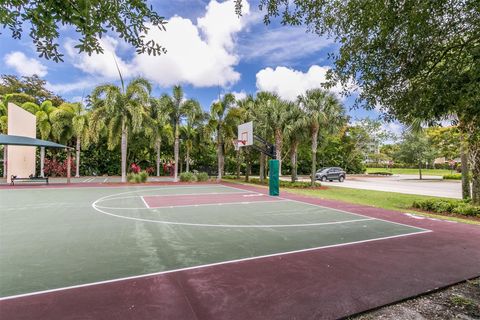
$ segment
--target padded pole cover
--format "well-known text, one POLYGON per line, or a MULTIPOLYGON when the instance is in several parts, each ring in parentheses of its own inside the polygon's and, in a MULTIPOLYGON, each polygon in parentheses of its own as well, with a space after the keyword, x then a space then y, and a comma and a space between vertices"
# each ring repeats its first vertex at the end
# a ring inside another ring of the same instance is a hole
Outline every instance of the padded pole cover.
POLYGON ((269 175, 269 195, 272 196, 279 196, 279 160, 277 160, 271 159, 273 160, 269 160, 269 170, 270 168, 269 175))

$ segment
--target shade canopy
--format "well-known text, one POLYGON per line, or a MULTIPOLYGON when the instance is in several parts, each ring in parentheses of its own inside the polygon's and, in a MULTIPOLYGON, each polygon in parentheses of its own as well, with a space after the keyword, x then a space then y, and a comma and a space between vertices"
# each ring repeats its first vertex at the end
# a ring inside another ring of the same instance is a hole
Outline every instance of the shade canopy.
POLYGON ((0 134, 0 145, 6 145, 29 146, 41 147, 52 148, 66 148, 71 149, 71 147, 49 141, 22 136, 10 135, 0 134))

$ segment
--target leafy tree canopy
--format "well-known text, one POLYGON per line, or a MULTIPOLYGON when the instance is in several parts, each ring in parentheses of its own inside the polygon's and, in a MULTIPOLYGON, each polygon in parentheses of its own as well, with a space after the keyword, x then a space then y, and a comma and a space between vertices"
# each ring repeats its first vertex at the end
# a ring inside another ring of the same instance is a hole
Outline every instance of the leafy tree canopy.
POLYGON ((94 52, 99 53, 104 52, 98 40, 109 30, 116 32, 118 36, 136 48, 137 53, 159 54, 165 52, 164 48, 152 40, 146 41, 145 36, 149 29, 148 23, 165 31, 166 20, 153 11, 152 7, 147 5, 145 0, 122 0, 112 1, 90 0, 69 1, 55 0, 51 1, 31 0, 5 0, 0 7, 0 24, 5 29, 9 29, 13 38, 20 39, 25 32, 23 23, 28 22, 29 31, 28 35, 32 38, 34 44, 41 57, 52 59, 57 62, 62 60, 63 55, 59 51, 58 37, 61 26, 72 26, 80 36, 79 43, 75 46, 79 51, 90 54, 94 52))
MULTIPOLYGON (((415 116, 428 120, 443 118, 451 114, 455 114, 462 118, 480 123, 480 2, 476 0, 448 0, 426 1, 409 0, 403 1, 352 0, 341 1, 334 0, 260 0, 260 9, 265 10, 264 23, 269 24, 272 18, 280 16, 283 24, 296 25, 306 24, 311 32, 334 37, 340 45, 339 53, 332 56, 336 63, 329 76, 332 82, 339 81, 347 86, 352 81, 362 89, 357 103, 371 108, 378 106, 382 108, 387 118, 396 118, 406 122, 415 116)), ((241 5, 241 0, 237 0, 237 13, 241 5)))
POLYGON ((36 75, 30 76, 19 77, 12 75, 2 75, 0 81, 0 96, 5 96, 10 94, 14 94, 10 101, 18 104, 22 104, 25 102, 32 102, 39 104, 47 100, 50 100, 54 106, 59 106, 65 101, 59 96, 54 94, 46 88, 46 81, 40 78, 36 75))

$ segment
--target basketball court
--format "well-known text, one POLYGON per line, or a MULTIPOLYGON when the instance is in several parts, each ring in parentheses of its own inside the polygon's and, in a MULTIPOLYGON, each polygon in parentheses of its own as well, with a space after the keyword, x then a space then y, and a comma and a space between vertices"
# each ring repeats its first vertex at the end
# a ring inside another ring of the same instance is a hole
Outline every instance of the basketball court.
POLYGON ((59 187, 54 185, 41 187, 7 188, 0 190, 0 317, 7 319, 69 319, 92 318, 171 319, 243 319, 247 318, 304 319, 335 318, 346 316, 480 275, 479 227, 419 218, 383 210, 284 194, 280 197, 269 196, 266 190, 248 186, 228 184, 159 185, 146 186, 59 187))

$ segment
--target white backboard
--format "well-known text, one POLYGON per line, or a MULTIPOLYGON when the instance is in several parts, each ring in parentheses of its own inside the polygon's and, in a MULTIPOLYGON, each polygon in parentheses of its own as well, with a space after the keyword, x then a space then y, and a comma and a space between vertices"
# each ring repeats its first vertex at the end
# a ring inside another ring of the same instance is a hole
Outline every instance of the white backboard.
POLYGON ((242 142, 239 143, 239 147, 253 145, 253 122, 248 122, 238 126, 238 134, 237 139, 242 142))

